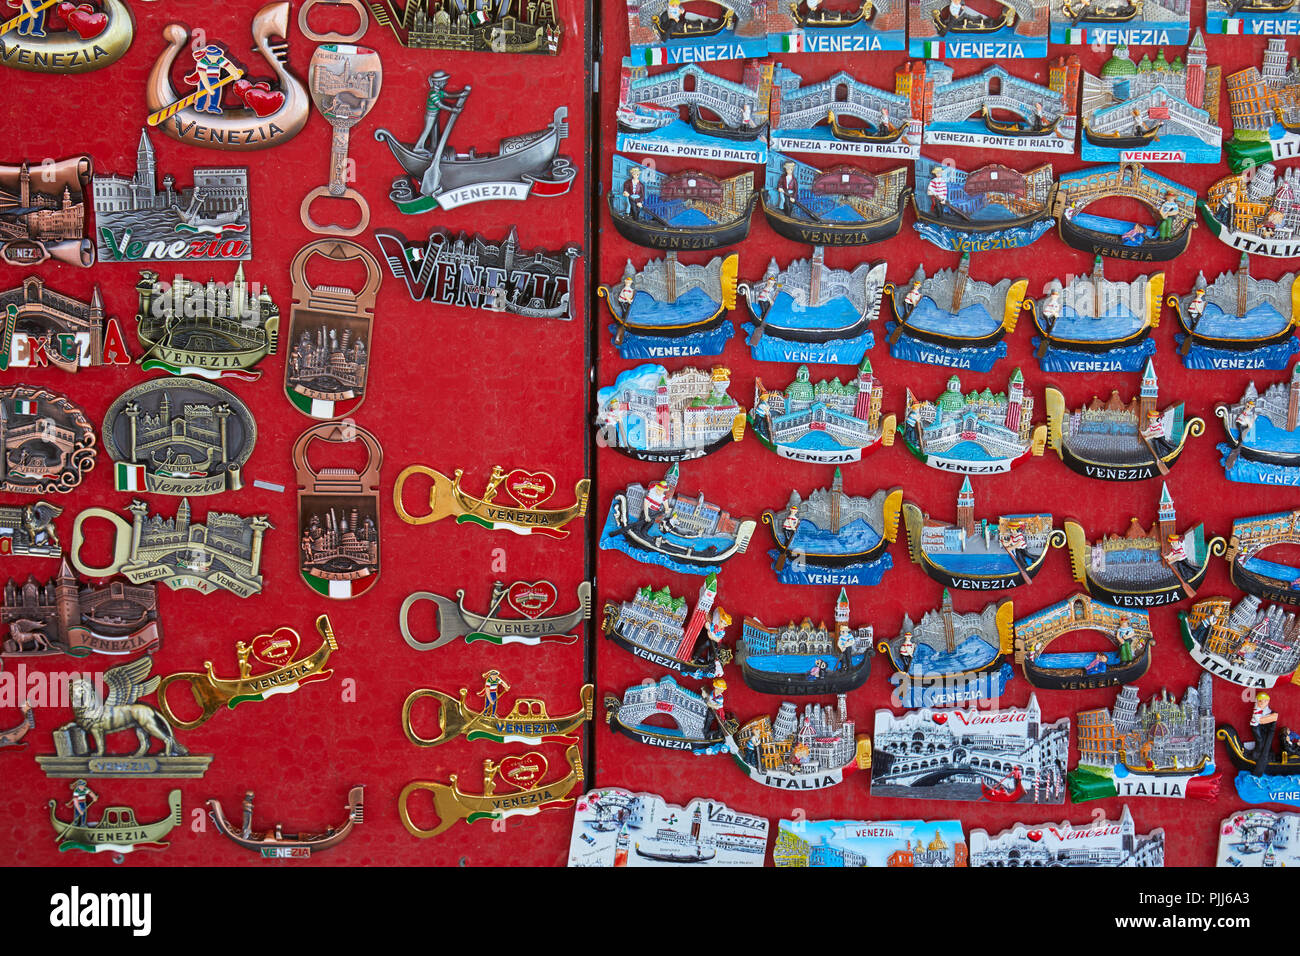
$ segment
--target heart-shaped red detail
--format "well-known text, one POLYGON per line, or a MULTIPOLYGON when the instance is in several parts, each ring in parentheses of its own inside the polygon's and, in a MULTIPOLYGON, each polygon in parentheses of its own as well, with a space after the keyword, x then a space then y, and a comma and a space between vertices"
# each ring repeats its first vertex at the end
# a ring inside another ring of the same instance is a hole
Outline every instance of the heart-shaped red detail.
POLYGON ((503 780, 521 789, 530 789, 545 776, 548 764, 543 754, 536 752, 530 752, 522 755, 504 757, 498 762, 497 772, 503 780))
POLYGON ((948 718, 947 713, 936 713, 932 715, 932 719, 936 724, 941 725, 945 724, 948 718))
POLYGON ((507 592, 508 603, 519 613, 531 619, 535 619, 545 614, 557 603, 558 595, 555 586, 547 580, 533 583, 516 581, 507 592))
POLYGON ((250 645, 251 656, 259 662, 274 668, 282 667, 294 660, 300 645, 299 635, 293 629, 282 627, 269 634, 259 635, 253 639, 250 645))
POLYGON ((234 93, 240 99, 259 117, 264 117, 278 111, 285 101, 285 94, 280 91, 272 91, 268 82, 264 81, 252 82, 242 77, 233 84, 234 93))
POLYGON ((503 481, 504 490, 512 499, 527 510, 535 509, 553 496, 556 487, 555 480, 550 474, 543 472, 530 473, 521 469, 515 469, 507 474, 503 481))
POLYGON ((1027 838, 1031 841, 1036 843, 1042 839, 1043 835, 1042 830, 1031 830, 1026 833, 1027 838))
POLYGON ((69 2, 58 3, 55 9, 63 23, 61 28, 74 30, 83 41, 99 35, 107 28, 108 18, 104 12, 95 10, 93 6, 87 3, 76 4, 69 2))

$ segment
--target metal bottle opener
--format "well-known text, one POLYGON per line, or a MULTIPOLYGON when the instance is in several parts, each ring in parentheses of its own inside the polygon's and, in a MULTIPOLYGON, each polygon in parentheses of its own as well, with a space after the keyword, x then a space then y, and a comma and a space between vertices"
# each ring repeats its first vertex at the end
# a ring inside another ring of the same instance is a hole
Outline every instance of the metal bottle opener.
POLYGON ((583 580, 577 587, 578 609, 560 614, 550 614, 558 596, 555 586, 549 581, 528 582, 517 581, 507 587, 501 582, 494 582, 490 607, 486 613, 471 611, 464 604, 465 589, 457 589, 455 600, 429 591, 414 592, 404 600, 399 613, 399 626, 405 641, 414 649, 423 651, 436 649, 463 637, 466 643, 485 641, 496 645, 515 644, 534 646, 545 643, 571 644, 580 639, 572 630, 591 616, 591 583, 583 580), (412 608, 423 600, 435 604, 436 636, 430 641, 421 640, 413 634, 409 620, 412 608), (518 617, 502 614, 508 608, 518 612, 518 617))
POLYGON ((477 712, 467 702, 468 688, 460 688, 459 699, 436 689, 420 688, 410 693, 403 706, 403 729, 409 741, 417 746, 432 747, 462 736, 471 741, 487 740, 499 743, 541 744, 547 742, 576 742, 583 723, 592 719, 593 712, 594 686, 586 683, 580 690, 581 705, 575 712, 551 716, 543 699, 518 696, 509 714, 497 715, 498 698, 502 690, 508 691, 510 686, 494 668, 482 675, 484 686, 477 694, 485 699, 482 710, 477 712), (412 725, 412 713, 417 702, 425 697, 437 700, 439 734, 432 738, 420 736, 412 725))
POLYGON ((318 43, 355 43, 363 38, 369 27, 369 16, 366 6, 359 0, 306 0, 300 6, 298 18, 299 30, 307 40, 318 43), (318 4, 324 6, 346 6, 352 8, 358 15, 358 26, 353 32, 346 34, 335 32, 320 34, 311 29, 308 20, 310 10, 318 4))
POLYGON ((326 597, 343 599, 359 596, 375 584, 380 572, 379 529, 379 489, 382 450, 375 436, 349 422, 317 424, 302 434, 294 444, 293 459, 299 482, 298 501, 301 576, 311 588, 326 597), (308 448, 315 439, 336 443, 362 441, 368 452, 367 464, 359 473, 339 466, 313 470, 308 458, 308 448))

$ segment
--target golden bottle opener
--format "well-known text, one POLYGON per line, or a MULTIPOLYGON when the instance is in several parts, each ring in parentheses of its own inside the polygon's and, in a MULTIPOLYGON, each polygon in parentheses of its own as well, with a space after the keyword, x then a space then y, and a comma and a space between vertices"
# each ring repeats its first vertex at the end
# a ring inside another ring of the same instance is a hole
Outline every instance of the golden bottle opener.
POLYGON ((423 688, 413 691, 405 701, 402 715, 403 729, 409 741, 417 746, 432 747, 461 736, 471 741, 488 740, 498 743, 540 744, 550 742, 568 742, 574 740, 584 722, 591 720, 593 713, 594 685, 586 684, 580 690, 581 706, 575 713, 559 716, 549 716, 545 702, 537 698, 518 697, 508 715, 498 716, 495 712, 499 688, 510 688, 494 669, 483 674, 485 685, 478 695, 484 698, 483 711, 474 711, 467 702, 468 688, 461 688, 458 699, 435 689, 423 688), (439 736, 432 738, 421 737, 413 728, 411 717, 416 703, 425 697, 438 701, 439 736))
POLYGON ((553 476, 545 472, 528 472, 518 469, 508 472, 496 465, 482 497, 472 496, 461 489, 462 469, 456 469, 452 478, 423 465, 411 465, 399 474, 393 491, 394 507, 402 520, 415 525, 427 524, 455 515, 457 523, 475 523, 489 530, 507 530, 519 534, 543 534, 562 538, 570 533, 562 526, 585 515, 591 481, 585 477, 575 484, 576 504, 562 509, 543 509, 539 507, 554 494, 556 483, 553 476), (410 514, 402 503, 405 481, 412 475, 423 475, 433 480, 429 494, 429 513, 419 516, 410 514), (495 504, 498 488, 503 488, 507 496, 515 502, 514 506, 495 504))

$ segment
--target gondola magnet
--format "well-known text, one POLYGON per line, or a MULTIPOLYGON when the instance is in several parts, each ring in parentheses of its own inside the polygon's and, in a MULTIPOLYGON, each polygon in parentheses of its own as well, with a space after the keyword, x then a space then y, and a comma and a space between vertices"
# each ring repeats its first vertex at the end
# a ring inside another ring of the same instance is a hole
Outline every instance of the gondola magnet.
POLYGON ((0 63, 25 71, 52 74, 82 74, 107 67, 122 57, 130 46, 134 35, 134 18, 125 0, 99 0, 99 6, 66 0, 17 0, 6 5, 19 11, 0 24, 0 63))
POLYGON ((834 704, 808 703, 801 709, 792 701, 782 701, 775 717, 761 715, 738 727, 731 719, 725 724, 724 746, 737 766, 754 782, 771 788, 792 791, 817 790, 840 784, 850 773, 871 768, 873 761, 873 747, 870 735, 856 733, 856 722, 848 716, 847 695, 839 693, 834 704), (816 742, 810 743, 809 732, 816 742))
POLYGON ((1009 660, 1014 650, 1014 605, 1010 600, 988 605, 980 612, 955 613, 950 592, 945 587, 941 607, 924 612, 919 622, 914 623, 908 613, 904 615, 901 632, 893 639, 879 642, 877 648, 894 670, 888 679, 895 687, 890 699, 897 706, 908 708, 939 708, 968 705, 972 702, 998 699, 1014 676, 1009 660))
POLYGON ((84 779, 77 779, 70 786, 70 797, 63 802, 53 799, 48 801, 49 817, 57 838, 57 849, 61 852, 76 850, 91 853, 107 852, 114 854, 114 862, 121 862, 122 855, 138 850, 162 850, 170 845, 164 840, 182 821, 182 797, 180 789, 171 789, 167 799, 169 810, 166 816, 156 821, 140 823, 133 808, 124 806, 100 807, 96 821, 89 821, 90 810, 101 798, 84 779), (65 821, 60 815, 64 807, 71 808, 71 819, 65 821))
POLYGON ((828 54, 906 49, 906 28, 907 4, 901 0, 785 0, 772 6, 768 14, 768 49, 773 53, 792 51, 828 54))
POLYGON ((585 515, 591 479, 581 478, 574 486, 575 504, 563 508, 551 509, 541 507, 556 493, 555 477, 546 472, 531 472, 517 468, 507 472, 502 466, 494 466, 482 496, 471 495, 460 487, 464 469, 456 469, 451 478, 426 466, 410 465, 398 475, 393 492, 394 507, 402 520, 410 524, 423 525, 453 516, 458 524, 476 524, 488 530, 506 530, 520 535, 540 534, 552 537, 565 537, 571 532, 563 526, 585 515), (422 516, 407 512, 403 499, 405 483, 415 474, 431 479, 428 512, 422 516), (499 502, 497 496, 503 493, 508 502, 499 502))
POLYGON ((1071 690, 1087 690, 1136 682, 1150 669, 1155 642, 1147 612, 1104 603, 1077 593, 1060 602, 1016 620, 1014 625, 1016 662, 1021 665, 1026 680, 1034 687, 1071 690), (1058 639, 1080 631, 1102 634, 1110 646, 1100 651, 1048 651, 1048 647, 1058 639))
POLYGON ((767 56, 769 42, 768 27, 771 11, 776 5, 746 0, 627 0, 626 9, 630 58, 637 63, 678 63, 760 58, 767 56))
POLYGON ((258 854, 262 860, 282 859, 307 860, 313 855, 336 847, 349 837, 356 826, 364 823, 364 786, 359 785, 350 788, 344 809, 347 815, 341 824, 329 826, 319 832, 286 833, 282 824, 263 830, 254 829, 253 822, 255 793, 251 790, 246 791, 242 801, 242 820, 238 823, 227 817, 220 801, 214 798, 207 801, 208 815, 216 831, 242 848, 258 854))
POLYGON ((1145 262, 1171 260, 1186 250, 1196 224, 1195 211, 1197 197, 1194 190, 1144 169, 1141 163, 1126 161, 1118 164, 1095 166, 1060 175, 1052 210, 1057 219, 1059 237, 1068 245, 1094 255, 1145 262), (1104 205, 1118 197, 1145 207, 1154 222, 1147 223, 1086 212, 1090 205, 1101 201, 1104 205))
POLYGON ((1293 331, 1300 322, 1300 274, 1288 273, 1273 281, 1252 277, 1249 253, 1243 253, 1235 272, 1223 272, 1211 283, 1200 271, 1187 296, 1167 296, 1167 304, 1174 312, 1182 329, 1175 337, 1183 363, 1189 369, 1222 370, 1264 369, 1285 370, 1300 348, 1293 331))
POLYGON ((343 600, 364 594, 376 583, 381 570, 379 485, 383 451, 374 435, 353 423, 330 423, 313 425, 296 440, 292 458, 298 477, 298 527, 300 543, 299 573, 308 586, 323 596, 343 600), (358 472, 346 467, 312 467, 308 451, 314 441, 336 444, 359 441, 367 454, 366 463, 358 472))
POLYGON ((838 464, 854 463, 878 447, 892 447, 896 428, 896 416, 881 414, 883 384, 875 378, 870 361, 864 358, 855 377, 842 384, 838 378, 811 383, 808 365, 798 366, 794 381, 783 390, 765 388, 761 379, 755 379, 753 404, 747 416, 753 431, 760 444, 782 457, 793 461, 838 464))
POLYGON ((683 688, 671 675, 665 675, 656 682, 645 682, 626 688, 622 696, 607 694, 604 700, 606 722, 611 730, 646 745, 702 756, 725 754, 726 722, 734 723, 734 717, 724 711, 725 680, 717 677, 698 691, 683 688), (671 726, 649 722, 649 718, 671 721, 671 726))
POLYGON ((1198 200, 1197 206, 1208 229, 1221 241, 1245 254, 1292 259, 1300 255, 1300 239, 1293 224, 1300 211, 1300 176, 1293 165, 1281 170, 1271 161, 1228 176, 1210 185, 1205 199, 1198 200))
POLYGON ((721 354, 735 330, 728 313, 736 307, 739 256, 734 253, 712 259, 704 265, 680 263, 676 251, 668 251, 663 259, 648 260, 639 270, 628 260, 619 284, 597 286, 597 295, 603 300, 613 323, 608 327, 620 355, 626 359, 656 359, 721 354))
POLYGON ((408 646, 421 651, 436 649, 461 638, 467 643, 482 641, 495 645, 520 644, 527 646, 546 644, 572 644, 581 638, 572 631, 591 617, 591 584, 585 580, 577 586, 578 609, 562 613, 552 613, 558 599, 557 588, 549 581, 516 581, 508 586, 498 581, 493 584, 490 606, 484 614, 465 608, 464 589, 457 589, 455 600, 432 592, 422 591, 412 593, 404 600, 399 612, 399 627, 408 646), (412 609, 425 600, 435 606, 436 634, 433 640, 422 640, 413 633, 410 617, 412 609))
POLYGON ((1140 372, 1157 348, 1150 334, 1160 321, 1165 277, 1163 273, 1140 276, 1129 282, 1105 279, 1102 256, 1095 256, 1092 274, 1068 276, 1064 284, 1054 278, 1047 283, 1041 300, 1025 299, 1023 305, 1030 314, 1037 331, 1032 343, 1041 369, 1050 372, 1140 372))
POLYGON ((907 4, 908 50, 911 56, 939 59, 1006 58, 1044 57, 1047 53, 1049 32, 1049 0, 1004 0, 978 8, 959 0, 922 0, 907 4))
MULTIPOLYGON (((1272 695, 1261 692, 1254 695, 1248 725, 1252 740, 1246 740, 1232 725, 1225 722, 1219 725, 1215 735, 1225 743, 1229 761, 1238 771, 1234 781, 1237 797, 1249 804, 1280 804, 1300 806, 1300 734, 1280 721, 1281 714, 1272 708, 1272 695)), ((1201 676, 1203 684, 1211 681, 1210 674, 1201 676)), ((1213 745, 1211 741, 1210 752, 1212 760, 1213 745)))
POLYGON ((947 162, 938 162, 927 157, 919 157, 915 163, 916 190, 911 193, 916 220, 914 227, 921 237, 942 249, 963 252, 1009 249, 1030 245, 1048 232, 1054 223, 1050 207, 1055 188, 1051 164, 1043 164, 1025 172, 1000 164, 991 164, 967 171, 947 162))
POLYGON ((869 496, 845 494, 842 470, 837 466, 830 486, 816 489, 805 498, 793 489, 784 509, 763 511, 762 522, 769 526, 776 548, 768 553, 778 580, 785 584, 836 585, 876 585, 894 564, 887 548, 897 539, 903 492, 901 488, 879 489, 869 496))
POLYGON ((727 629, 732 623, 731 615, 720 605, 715 606, 719 580, 711 573, 700 587, 695 605, 687 619, 688 604, 684 598, 674 596, 666 586, 656 590, 650 585, 640 586, 632 600, 619 603, 607 602, 603 609, 601 631, 613 644, 650 663, 697 680, 723 677, 723 665, 733 660, 733 650, 724 644, 727 629))
POLYGON ((1226 477, 1232 481, 1266 485, 1300 486, 1300 446, 1295 440, 1297 430, 1300 426, 1300 369, 1296 369, 1287 382, 1274 382, 1261 393, 1252 381, 1240 400, 1234 403, 1219 403, 1214 410, 1224 425, 1227 441, 1217 446, 1226 477))
MULTIPOLYGON (((1050 0, 1050 43, 1077 46, 1090 45, 1100 52, 1106 45, 1131 46, 1145 45, 1157 38, 1164 43, 1187 43, 1190 31, 1190 8, 1178 0, 1050 0)), ((1114 68, 1119 77, 1125 77, 1121 66, 1114 68)), ((1141 78, 1142 67, 1132 72, 1141 78)))
POLYGON ((747 686, 760 692, 785 696, 803 696, 847 693, 861 686, 869 677, 873 655, 874 628, 870 624, 853 627, 849 624, 850 609, 846 589, 841 587, 835 606, 835 624, 829 629, 824 622, 815 627, 808 616, 799 624, 792 621, 781 627, 766 627, 759 618, 745 617, 741 637, 736 646, 735 656, 747 686))
POLYGON ((81 409, 63 396, 46 389, 19 384, 0 388, 0 491, 23 494, 48 494, 66 492, 79 485, 97 459, 96 438, 92 424, 81 409))
POLYGON ((1300 7, 1295 0, 1207 0, 1205 13, 1207 31, 1212 34, 1241 35, 1294 35, 1300 32, 1300 7))
POLYGON ((1287 562, 1292 559, 1274 553, 1272 561, 1262 556, 1274 546, 1294 546, 1300 543, 1300 510, 1237 518, 1233 522, 1226 557, 1229 564, 1229 578, 1235 586, 1246 592, 1271 601, 1291 606, 1300 605, 1300 569, 1287 562))
POLYGON ((612 188, 606 193, 606 204, 616 231, 630 242, 653 249, 701 251, 731 247, 742 241, 748 234, 754 209, 761 196, 754 188, 754 172, 744 172, 725 179, 697 169, 668 173, 617 154, 612 161, 612 188))
POLYGON ((496 668, 482 674, 483 687, 474 695, 482 699, 481 710, 470 703, 468 688, 460 688, 459 698, 431 688, 421 688, 412 692, 404 702, 402 715, 403 729, 410 743, 423 747, 432 747, 463 736, 469 741, 486 740, 498 743, 538 744, 552 742, 570 743, 578 740, 583 724, 592 719, 594 687, 588 683, 580 689, 580 708, 568 714, 551 715, 545 702, 538 698, 517 696, 510 712, 500 713, 500 698, 512 690, 511 686, 496 668), (419 702, 428 699, 436 702, 439 733, 434 737, 424 737, 415 729, 414 710, 419 702))
POLYGON ((1025 385, 1023 374, 1017 367, 1009 377, 1006 391, 994 394, 987 387, 982 393, 973 389, 963 396, 961 378, 955 374, 948 379, 947 388, 933 401, 919 399, 907 389, 902 432, 905 446, 917 458, 930 468, 967 475, 988 475, 1005 473, 1026 457, 1041 457, 1047 442, 1048 426, 1033 424, 1034 398, 1025 385))

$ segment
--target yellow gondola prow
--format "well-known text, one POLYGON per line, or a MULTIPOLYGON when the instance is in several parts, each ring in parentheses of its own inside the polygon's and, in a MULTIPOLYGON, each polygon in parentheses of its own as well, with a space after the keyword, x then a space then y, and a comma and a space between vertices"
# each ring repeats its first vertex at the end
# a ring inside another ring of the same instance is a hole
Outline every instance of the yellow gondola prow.
POLYGON ((882 517, 883 522, 882 535, 887 542, 894 542, 897 538, 899 519, 902 504, 903 492, 900 486, 892 489, 887 493, 884 503, 882 517))
POLYGON ((995 624, 999 639, 999 649, 1002 654, 1012 653, 1015 649, 1014 638, 1014 603, 1010 600, 1006 600, 999 605, 995 614, 995 624))
POLYGON ((1077 582, 1084 583, 1086 575, 1086 565, 1089 549, 1089 545, 1084 530, 1080 524, 1074 521, 1066 521, 1064 525, 1072 575, 1077 582))
POLYGON ((1146 290, 1147 294, 1146 298, 1147 306, 1146 324, 1153 329, 1159 326, 1162 308, 1165 280, 1164 272, 1157 272, 1147 280, 1146 290))
POLYGON ((1002 322, 1002 327, 1008 334, 1015 331, 1020 313, 1024 307, 1028 285, 1028 279, 1019 279, 1012 283, 1008 290, 1004 304, 1004 314, 1002 322))
POLYGON ((738 254, 732 253, 723 260, 720 271, 721 291, 721 305, 729 311, 735 310, 737 306, 738 270, 738 254))
POLYGON ((1063 394, 1055 388, 1049 387, 1045 391, 1045 402, 1047 419, 1048 439, 1048 445, 1061 456, 1062 450, 1062 432, 1065 409, 1063 394))
POLYGON ((913 563, 920 564, 922 552, 921 545, 921 539, 924 517, 922 510, 915 504, 911 502, 905 502, 902 507, 903 522, 906 530, 909 555, 913 563))
POLYGON ((897 423, 896 415, 891 414, 884 417, 881 422, 882 432, 880 441, 883 447, 892 447, 895 439, 897 423))

